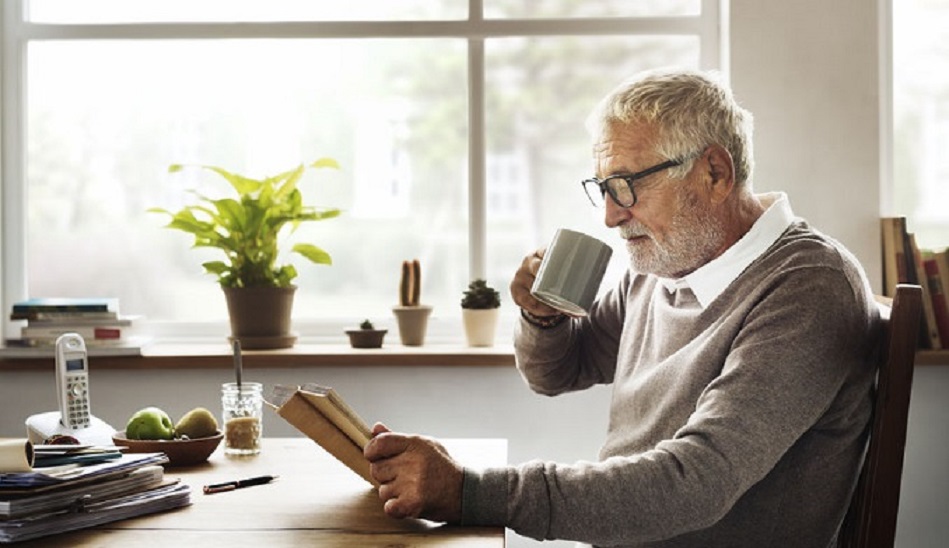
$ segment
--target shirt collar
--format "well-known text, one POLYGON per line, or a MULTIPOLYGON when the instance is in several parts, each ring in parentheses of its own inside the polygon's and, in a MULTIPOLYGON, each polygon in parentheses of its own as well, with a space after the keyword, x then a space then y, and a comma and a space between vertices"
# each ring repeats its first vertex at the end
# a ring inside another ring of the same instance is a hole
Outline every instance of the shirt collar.
POLYGON ((777 192, 756 195, 766 208, 765 212, 757 219, 748 232, 721 255, 682 278, 658 278, 664 287, 671 292, 681 288, 690 288, 703 309, 716 299, 751 263, 759 257, 775 242, 795 219, 785 192, 777 192))

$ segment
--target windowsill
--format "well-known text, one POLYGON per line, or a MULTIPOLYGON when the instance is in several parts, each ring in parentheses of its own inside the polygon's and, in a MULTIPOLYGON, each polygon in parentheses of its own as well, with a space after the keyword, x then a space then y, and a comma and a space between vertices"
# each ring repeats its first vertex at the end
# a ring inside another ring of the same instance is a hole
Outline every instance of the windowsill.
MULTIPOLYGON (((387 343, 380 349, 355 349, 343 344, 325 344, 299 343, 291 348, 272 350, 243 350, 242 355, 243 367, 256 369, 319 366, 514 366, 513 348, 510 344, 487 347, 469 347, 457 344, 427 344, 416 348, 387 343)), ((140 356, 89 356, 96 369, 222 369, 234 367, 231 349, 226 343, 155 342, 144 347, 140 356)), ((0 370, 34 369, 53 365, 53 357, 33 358, 9 357, 0 359, 0 370)))

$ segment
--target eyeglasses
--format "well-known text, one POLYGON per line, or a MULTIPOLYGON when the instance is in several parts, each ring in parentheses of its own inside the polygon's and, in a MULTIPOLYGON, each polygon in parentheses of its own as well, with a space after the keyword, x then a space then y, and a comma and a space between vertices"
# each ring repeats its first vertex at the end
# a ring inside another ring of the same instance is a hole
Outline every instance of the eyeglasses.
POLYGON ((581 181, 583 187, 588 198, 595 207, 603 207, 605 203, 605 196, 608 192, 612 200, 621 207, 626 208, 634 206, 637 202, 637 198, 634 187, 634 182, 647 176, 683 164, 683 159, 669 160, 636 173, 621 175, 613 175, 601 180, 595 177, 581 181))

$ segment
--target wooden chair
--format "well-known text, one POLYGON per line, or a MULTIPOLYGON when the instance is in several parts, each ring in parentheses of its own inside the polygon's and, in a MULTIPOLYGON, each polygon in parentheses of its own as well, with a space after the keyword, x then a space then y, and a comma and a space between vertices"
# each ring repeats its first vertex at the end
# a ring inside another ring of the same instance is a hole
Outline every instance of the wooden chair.
POLYGON ((892 548, 895 538, 910 396, 922 307, 922 291, 919 285, 900 284, 897 288, 890 307, 881 306, 881 314, 884 318, 885 325, 880 353, 868 449, 852 500, 838 537, 838 548, 892 548))

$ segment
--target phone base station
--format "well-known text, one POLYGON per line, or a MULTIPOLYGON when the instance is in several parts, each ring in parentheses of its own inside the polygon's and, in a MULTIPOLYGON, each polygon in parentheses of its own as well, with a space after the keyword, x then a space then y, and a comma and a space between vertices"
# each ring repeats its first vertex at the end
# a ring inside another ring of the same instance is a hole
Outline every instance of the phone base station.
POLYGON ((78 429, 68 428, 60 422, 61 416, 59 411, 51 411, 30 416, 26 421, 26 426, 28 437, 31 443, 38 445, 44 444, 46 440, 56 435, 67 435, 76 438, 81 444, 100 445, 113 445, 112 435, 117 431, 97 417, 90 416, 90 426, 78 429))

